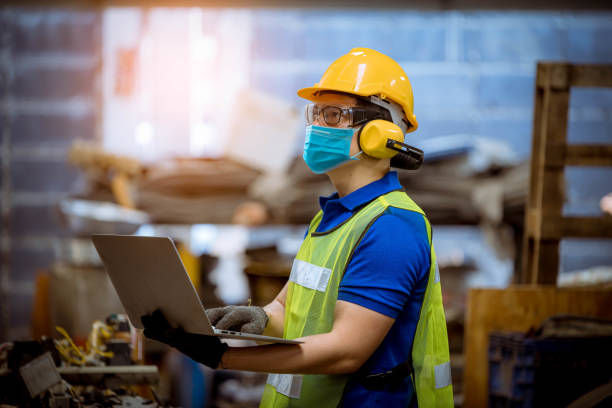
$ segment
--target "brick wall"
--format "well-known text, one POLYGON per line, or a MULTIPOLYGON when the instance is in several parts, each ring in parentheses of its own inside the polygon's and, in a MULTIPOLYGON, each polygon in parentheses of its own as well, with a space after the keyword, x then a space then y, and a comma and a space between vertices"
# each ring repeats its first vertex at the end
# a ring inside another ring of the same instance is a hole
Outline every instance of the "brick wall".
POLYGON ((101 14, 95 11, 4 8, 1 12, 1 34, 2 147, 2 246, 0 338, 28 337, 34 279, 37 270, 48 268, 54 259, 54 240, 67 234, 58 216, 57 203, 58 199, 79 189, 80 177, 76 170, 66 163, 66 149, 75 138, 92 139, 96 136, 98 73, 99 67, 101 14))
MULTIPOLYGON (((528 157, 530 145, 535 62, 539 60, 566 60, 576 62, 612 62, 612 13, 510 12, 456 12, 293 10, 252 10, 251 85, 303 105, 295 93, 295 89, 315 83, 332 60, 356 46, 372 47, 388 54, 402 64, 413 83, 417 116, 421 126, 414 138, 457 133, 466 133, 507 141, 524 157, 528 157)), ((67 236, 57 216, 56 199, 79 189, 79 175, 64 161, 66 149, 75 138, 96 138, 97 117, 101 14, 96 11, 4 9, 0 12, 0 91, 2 95, 1 160, 2 221, 0 225, 2 241, 0 320, 0 339, 27 336, 34 276, 38 269, 47 267, 54 258, 53 237, 67 236)), ((569 138, 574 141, 612 141, 612 92, 597 90, 579 90, 573 94, 569 138)), ((597 211, 596 199, 610 188, 611 171, 601 169, 571 169, 568 173, 570 188, 568 212, 597 211)), ((576 248, 568 268, 580 266, 579 256, 609 263, 610 244, 576 248)), ((564 245, 563 250, 571 253, 572 246, 564 245)))

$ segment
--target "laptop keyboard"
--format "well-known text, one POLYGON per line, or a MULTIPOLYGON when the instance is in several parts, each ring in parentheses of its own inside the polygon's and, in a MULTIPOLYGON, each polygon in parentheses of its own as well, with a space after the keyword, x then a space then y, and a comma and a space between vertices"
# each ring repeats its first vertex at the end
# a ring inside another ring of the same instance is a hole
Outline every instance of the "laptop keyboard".
POLYGON ((229 330, 225 330, 217 329, 216 328, 214 329, 218 332, 217 333, 225 334, 238 335, 243 335, 243 333, 239 332, 237 332, 229 330))

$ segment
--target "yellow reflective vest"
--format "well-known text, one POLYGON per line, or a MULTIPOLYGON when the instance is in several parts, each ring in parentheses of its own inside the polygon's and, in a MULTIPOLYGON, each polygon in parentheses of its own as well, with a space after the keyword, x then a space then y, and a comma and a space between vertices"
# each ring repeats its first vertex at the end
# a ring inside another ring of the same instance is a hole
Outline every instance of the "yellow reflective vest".
MULTIPOLYGON (((285 309, 284 338, 290 339, 330 332, 333 326, 334 311, 340 281, 356 247, 374 221, 390 207, 394 207, 425 214, 404 192, 394 191, 378 197, 341 224, 326 232, 315 232, 322 218, 322 210, 311 221, 307 235, 294 261, 289 280, 285 309)), ((412 347, 413 379, 419 407, 452 407, 453 403, 448 342, 439 275, 434 248, 430 245, 431 263, 427 285, 412 347)), ((260 407, 313 407, 317 408, 338 407, 349 375, 310 375, 270 374, 265 388, 260 407)), ((431 245, 431 226, 425 217, 428 235, 431 245)), ((408 339, 405 347, 411 347, 408 339)))

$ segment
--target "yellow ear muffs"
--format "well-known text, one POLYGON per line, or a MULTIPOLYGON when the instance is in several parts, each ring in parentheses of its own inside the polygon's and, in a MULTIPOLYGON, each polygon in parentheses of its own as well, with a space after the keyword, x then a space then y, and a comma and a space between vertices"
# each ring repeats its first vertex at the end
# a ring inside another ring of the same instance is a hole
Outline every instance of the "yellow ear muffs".
POLYGON ((372 157, 381 159, 394 157, 398 152, 387 147, 387 142, 389 139, 402 143, 404 140, 404 135, 400 127, 390 121, 382 120, 372 120, 363 126, 359 134, 359 146, 364 153, 372 157))

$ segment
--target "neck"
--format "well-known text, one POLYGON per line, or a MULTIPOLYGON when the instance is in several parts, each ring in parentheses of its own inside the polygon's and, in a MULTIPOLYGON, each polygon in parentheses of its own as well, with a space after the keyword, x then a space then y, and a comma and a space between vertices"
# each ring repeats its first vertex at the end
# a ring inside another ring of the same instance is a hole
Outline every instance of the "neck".
POLYGON ((339 197, 343 197, 383 177, 389 170, 388 163, 381 165, 381 160, 377 160, 376 165, 364 165, 363 161, 358 161, 346 164, 327 173, 330 180, 337 190, 339 197))

